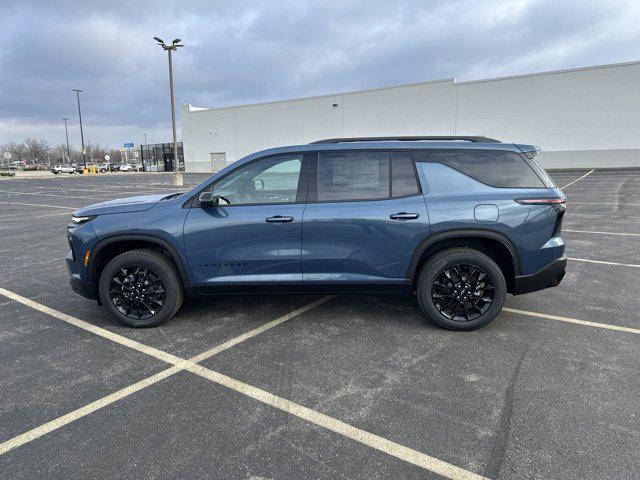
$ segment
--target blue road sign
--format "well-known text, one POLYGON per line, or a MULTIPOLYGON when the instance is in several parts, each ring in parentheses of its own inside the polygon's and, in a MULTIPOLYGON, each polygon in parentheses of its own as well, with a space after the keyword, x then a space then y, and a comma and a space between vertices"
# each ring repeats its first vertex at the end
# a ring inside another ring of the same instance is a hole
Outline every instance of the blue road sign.
POLYGON ((130 148, 134 147, 134 143, 124 143, 124 147, 126 148, 130 148))

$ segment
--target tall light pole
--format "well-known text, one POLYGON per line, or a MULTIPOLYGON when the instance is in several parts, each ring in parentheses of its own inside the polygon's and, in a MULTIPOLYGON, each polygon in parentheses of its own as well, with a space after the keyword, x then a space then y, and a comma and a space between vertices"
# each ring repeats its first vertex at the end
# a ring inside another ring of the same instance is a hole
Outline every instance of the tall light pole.
POLYGON ((178 186, 183 186, 183 176, 179 169, 179 161, 176 133, 175 114, 173 77, 172 68, 172 52, 177 50, 177 48, 185 46, 180 44, 181 39, 174 39, 170 45, 166 45, 163 40, 158 37, 153 37, 163 49, 168 52, 169 75, 170 85, 170 96, 172 120, 173 140, 174 161, 173 162, 173 185, 178 186))
POLYGON ((83 135, 83 130, 81 112, 79 96, 79 93, 84 91, 77 89, 73 89, 73 91, 75 91, 77 95, 77 99, 79 116, 80 127, 81 137, 82 150, 83 160, 83 167, 86 171, 86 154, 83 135))
POLYGON ((147 133, 144 133, 144 143, 146 146, 147 142, 147 133))
POLYGON ((67 162, 71 163, 70 162, 70 150, 69 145, 68 132, 67 123, 69 119, 70 118, 62 117, 63 121, 64 119, 65 127, 66 142, 67 150, 67 162))

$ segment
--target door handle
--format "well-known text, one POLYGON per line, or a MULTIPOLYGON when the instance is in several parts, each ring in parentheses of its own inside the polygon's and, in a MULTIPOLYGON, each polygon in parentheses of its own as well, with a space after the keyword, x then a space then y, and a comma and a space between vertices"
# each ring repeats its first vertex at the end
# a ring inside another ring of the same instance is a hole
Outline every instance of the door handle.
POLYGON ((266 222, 269 223, 288 223, 293 221, 295 217, 289 216, 285 216, 277 215, 275 216, 266 218, 266 222))
POLYGON ((390 215, 390 219, 397 220, 410 220, 419 218, 419 214, 417 213, 413 213, 401 212, 399 213, 390 215))

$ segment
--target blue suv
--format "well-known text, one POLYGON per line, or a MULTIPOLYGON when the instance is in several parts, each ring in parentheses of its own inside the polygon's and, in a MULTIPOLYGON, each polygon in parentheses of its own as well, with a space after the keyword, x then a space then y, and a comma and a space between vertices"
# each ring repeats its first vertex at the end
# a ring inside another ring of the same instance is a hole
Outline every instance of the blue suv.
POLYGON ((74 291, 107 307, 118 321, 132 327, 153 327, 173 317, 186 297, 202 297, 233 292, 282 292, 395 293, 414 294, 427 317, 440 326, 454 330, 472 330, 488 324, 500 313, 507 292, 516 295, 558 285, 566 270, 565 245, 560 233, 566 197, 533 158, 539 151, 535 146, 503 143, 484 137, 380 137, 330 139, 304 145, 276 148, 249 155, 218 172, 187 193, 142 196, 90 205, 75 212, 68 228, 70 250, 66 259, 74 291))

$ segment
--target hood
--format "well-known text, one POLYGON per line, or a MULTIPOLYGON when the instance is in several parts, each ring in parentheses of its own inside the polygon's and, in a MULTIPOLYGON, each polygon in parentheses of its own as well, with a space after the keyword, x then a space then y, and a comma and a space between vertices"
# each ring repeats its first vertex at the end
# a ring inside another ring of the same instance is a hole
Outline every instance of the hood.
POLYGON ((172 192, 166 192, 168 193, 130 197, 103 202, 83 207, 73 213, 76 216, 86 216, 144 211, 149 209, 156 205, 159 201, 168 196, 172 195, 172 192))

